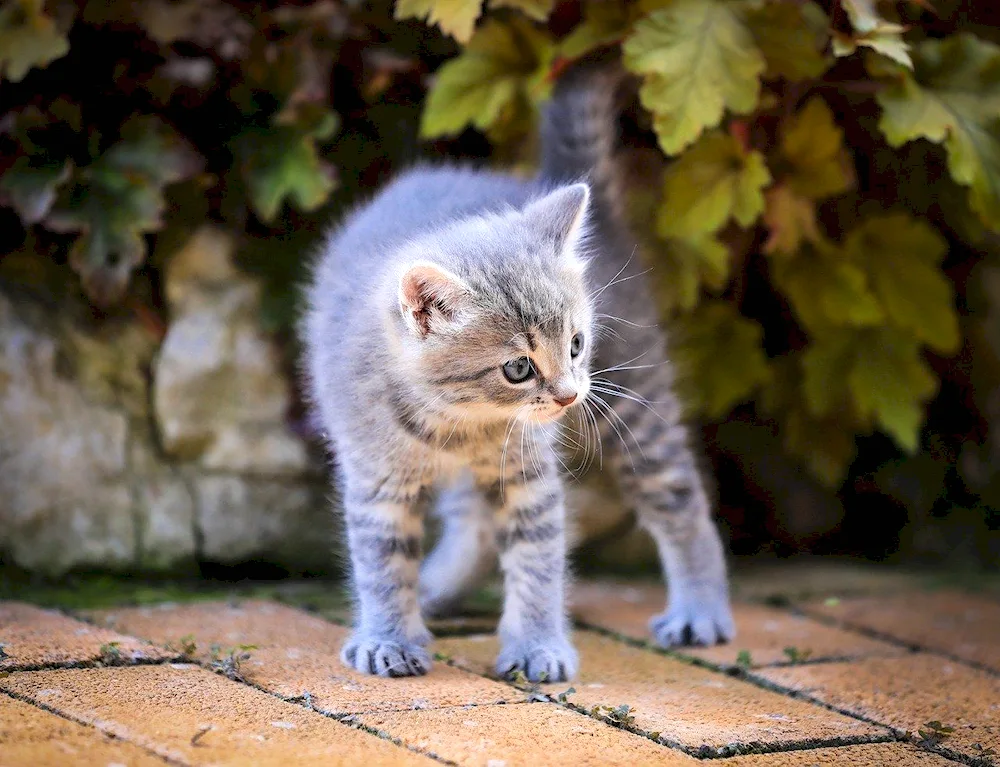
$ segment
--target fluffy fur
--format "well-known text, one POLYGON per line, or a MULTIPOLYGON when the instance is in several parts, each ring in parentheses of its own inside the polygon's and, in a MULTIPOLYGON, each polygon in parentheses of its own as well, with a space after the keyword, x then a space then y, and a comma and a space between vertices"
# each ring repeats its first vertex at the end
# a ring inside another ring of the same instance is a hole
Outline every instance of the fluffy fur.
POLYGON ((361 671, 388 676, 423 674, 430 668, 423 614, 448 610, 499 560, 506 582, 497 672, 553 681, 572 677, 578 667, 565 616, 566 532, 558 444, 591 437, 603 415, 606 464, 616 472, 623 493, 659 546, 671 589, 670 609, 653 621, 654 635, 665 645, 687 642, 713 643, 732 635, 723 555, 671 384, 665 339, 656 325, 656 308, 641 280, 624 279, 634 248, 611 203, 615 200, 611 100, 614 87, 605 73, 580 70, 563 79, 544 118, 542 171, 534 181, 456 167, 423 167, 404 173, 331 235, 316 263, 301 330, 309 393, 337 460, 357 607, 354 633, 341 652, 344 662, 361 671), (442 540, 420 569, 424 511, 429 501, 444 523, 442 540), (558 419, 572 411, 587 430, 560 438, 558 419), (614 342, 598 343, 598 325, 615 324, 614 342), (534 374, 524 381, 510 380, 524 372, 524 357, 530 359, 534 374), (590 379, 595 359, 605 378, 590 379), (640 354, 641 364, 619 364, 640 354))

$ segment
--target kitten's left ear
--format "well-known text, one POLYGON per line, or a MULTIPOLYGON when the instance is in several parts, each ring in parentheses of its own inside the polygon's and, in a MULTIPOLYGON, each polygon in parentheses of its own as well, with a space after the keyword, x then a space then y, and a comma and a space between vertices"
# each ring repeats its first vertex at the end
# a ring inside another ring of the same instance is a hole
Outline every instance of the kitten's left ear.
POLYGON ((534 227, 555 240, 557 249, 561 250, 578 236, 584 221, 590 197, 590 190, 586 183, 576 183, 559 189, 528 205, 525 210, 525 214, 529 219, 534 227))
POLYGON ((423 338, 455 320, 456 316, 468 303, 472 295, 472 290, 461 278, 444 268, 432 263, 420 261, 410 265, 400 278, 398 294, 402 314, 408 326, 423 338))

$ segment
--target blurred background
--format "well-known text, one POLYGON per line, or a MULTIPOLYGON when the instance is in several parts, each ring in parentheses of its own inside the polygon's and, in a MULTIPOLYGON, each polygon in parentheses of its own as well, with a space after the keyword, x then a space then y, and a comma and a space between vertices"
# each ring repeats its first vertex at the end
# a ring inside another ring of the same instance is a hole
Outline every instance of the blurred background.
MULTIPOLYGON (((629 179, 628 211, 674 336, 683 392, 715 478, 720 523, 734 555, 767 559, 812 554, 981 572, 1000 564, 1000 6, 968 0, 639 0, 429 0, 248 3, 225 0, 4 0, 0 12, 0 554, 6 584, 83 572, 254 579, 337 574, 340 567, 324 459, 304 415, 295 378, 297 284, 320 236, 396 171, 420 160, 445 157, 531 173, 536 159, 536 115, 566 63, 600 49, 620 57, 637 85, 623 97, 621 170, 629 179)), ((655 555, 626 510, 611 502, 581 519, 580 567, 655 572, 655 555)))

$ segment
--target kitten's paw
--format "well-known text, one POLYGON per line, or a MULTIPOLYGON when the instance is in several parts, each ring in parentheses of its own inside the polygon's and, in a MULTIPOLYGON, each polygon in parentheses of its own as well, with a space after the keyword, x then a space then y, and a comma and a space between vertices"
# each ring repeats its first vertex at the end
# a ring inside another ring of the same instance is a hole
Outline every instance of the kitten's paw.
POLYGON ((506 646, 501 651, 496 663, 496 671, 501 677, 512 678, 519 670, 531 682, 550 682, 567 681, 575 677, 578 667, 578 654, 568 639, 560 637, 548 640, 523 641, 506 646))
POLYGON ((735 627, 728 599, 723 596, 712 599, 684 601, 671 605, 667 611, 652 618, 649 625, 655 641, 663 647, 669 647, 689 645, 713 645, 730 641, 735 635, 735 627))
POLYGON ((426 674, 432 666, 430 656, 424 647, 416 644, 381 638, 354 634, 345 644, 341 652, 341 659, 344 664, 361 672, 386 677, 418 676, 426 674))

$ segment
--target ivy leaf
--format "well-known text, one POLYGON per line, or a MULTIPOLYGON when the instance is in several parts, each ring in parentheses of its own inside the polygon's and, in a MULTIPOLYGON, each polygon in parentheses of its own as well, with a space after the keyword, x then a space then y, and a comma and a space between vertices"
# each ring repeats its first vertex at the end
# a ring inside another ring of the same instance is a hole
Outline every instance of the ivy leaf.
POLYGON ((311 118, 295 122, 287 121, 262 127, 252 127, 239 134, 234 143, 234 151, 239 169, 246 182, 251 203, 262 221, 272 222, 287 199, 303 212, 315 210, 326 202, 335 185, 331 170, 319 157, 316 142, 331 137, 337 129, 337 117, 331 112, 321 109, 318 114, 310 114, 311 118))
POLYGON ((918 448, 919 432, 924 416, 924 404, 937 390, 937 379, 922 357, 918 340, 889 328, 883 328, 862 333, 855 348, 854 363, 848 375, 848 384, 861 417, 872 416, 903 449, 911 453, 918 448))
POLYGON ((66 55, 69 50, 69 43, 65 35, 58 29, 54 20, 43 12, 44 0, 9 0, 0 7, 0 81, 4 78, 14 82, 20 82, 33 67, 41 68, 66 55))
POLYGON ((461 55, 447 62, 438 70, 424 109, 420 131, 422 138, 433 138, 457 133, 470 124, 485 132, 500 120, 506 110, 514 110, 545 97, 548 90, 542 86, 555 50, 552 42, 523 19, 514 17, 509 24, 496 19, 488 19, 477 32, 461 55))
POLYGON ((772 181, 763 156, 756 150, 746 151, 735 137, 715 131, 706 135, 670 165, 665 176, 663 201, 658 218, 658 230, 664 237, 691 238, 718 231, 731 217, 744 227, 750 227, 764 210, 763 189, 772 181))
POLYGON ((195 174, 201 166, 201 159, 175 135, 154 118, 143 117, 132 120, 122 128, 122 138, 88 166, 80 169, 75 175, 74 182, 57 201, 45 221, 47 227, 58 232, 80 232, 69 253, 70 264, 80 275, 87 294, 99 305, 109 305, 120 297, 126 286, 132 269, 143 261, 146 254, 145 234, 160 229, 165 205, 163 190, 165 186, 195 174))
POLYGON ((830 67, 831 59, 824 52, 829 41, 829 20, 823 10, 812 1, 801 3, 768 3, 747 8, 746 21, 759 49, 764 55, 767 66, 764 76, 766 80, 782 78, 793 81, 820 77, 830 67))
POLYGON ((594 0, 583 6, 583 20, 559 43, 559 54, 570 59, 577 59, 594 50, 618 41, 625 37, 632 23, 631 14, 619 3, 610 3, 605 0, 594 0))
POLYGON ((55 201, 58 190, 70 177, 72 166, 68 161, 60 164, 40 164, 28 156, 21 156, 14 163, 0 178, 0 201, 14 208, 25 227, 41 221, 47 214, 55 201))
POLYGON ((482 0, 397 0, 394 13, 396 19, 417 18, 424 19, 428 25, 437 24, 442 32, 452 36, 460 43, 467 43, 472 36, 475 25, 481 13, 482 0))
POLYGON ((813 201, 792 191, 787 185, 781 184, 772 187, 765 192, 765 200, 764 221, 769 230, 769 236, 763 246, 763 251, 768 254, 792 255, 796 253, 804 242, 815 242, 819 240, 820 234, 817 223, 815 205, 813 201))
POLYGON ((730 252, 728 246, 710 235, 695 239, 666 241, 662 256, 657 261, 655 272, 665 308, 690 312, 698 303, 703 285, 714 291, 722 290, 729 279, 730 265, 730 252))
POLYGON ((903 40, 902 35, 906 28, 901 25, 888 22, 878 15, 874 0, 842 0, 842 4, 846 11, 856 35, 834 34, 833 51, 836 56, 841 57, 853 54, 858 47, 867 47, 905 67, 912 69, 913 65, 910 55, 910 46, 903 40))
POLYGON ((653 113, 654 125, 661 146, 668 155, 676 154, 697 139, 704 130, 719 125, 726 109, 738 114, 750 113, 757 106, 760 92, 760 78, 766 67, 764 56, 759 51, 739 5, 725 0, 674 0, 635 24, 634 32, 623 45, 625 65, 633 72, 646 75, 639 94, 643 105, 653 113))
POLYGON ((543 22, 547 20, 555 4, 555 0, 489 0, 489 8, 510 7, 518 9, 528 17, 537 21, 543 22))
POLYGON ((680 367, 685 374, 680 383, 686 395, 685 401, 698 412, 710 418, 719 418, 725 415, 733 406, 750 398, 756 388, 768 381, 770 372, 761 344, 763 333, 759 325, 739 314, 732 304, 724 301, 711 301, 702 304, 691 313, 679 320, 675 355, 680 367))
POLYGON ((919 138, 925 138, 947 148, 949 172, 957 182, 970 188, 970 203, 988 227, 1000 230, 1000 47, 966 34, 959 34, 940 40, 925 40, 916 49, 916 69, 912 74, 900 68, 883 67, 876 62, 868 63, 872 75, 892 75, 895 81, 875 96, 883 110, 879 125, 891 147, 896 147, 919 138))
POLYGON ((772 275, 774 282, 788 298, 796 315, 806 329, 815 335, 845 326, 863 327, 879 324, 884 318, 884 313, 870 286, 866 272, 832 244, 824 240, 819 240, 803 247, 796 258, 772 259, 772 275))
POLYGON ((781 154, 791 167, 787 182, 792 191, 802 196, 818 200, 846 192, 854 185, 853 162, 843 146, 843 131, 836 123, 833 113, 820 97, 812 97, 806 106, 784 124, 781 139, 781 154))
POLYGON ((924 222, 901 213, 868 218, 847 235, 844 246, 846 251, 869 271, 874 290, 893 324, 943 354, 957 351, 961 341, 952 285, 939 267, 947 251, 947 243, 937 231, 924 222))

